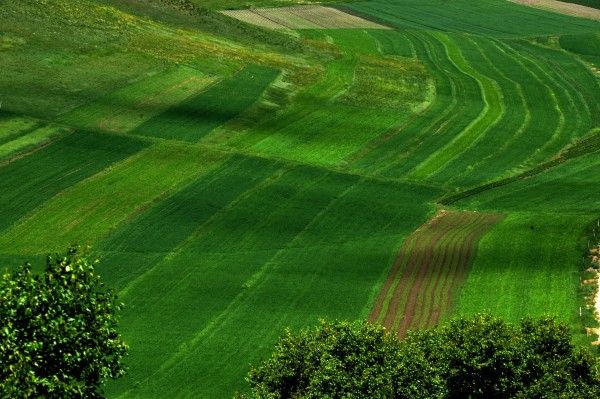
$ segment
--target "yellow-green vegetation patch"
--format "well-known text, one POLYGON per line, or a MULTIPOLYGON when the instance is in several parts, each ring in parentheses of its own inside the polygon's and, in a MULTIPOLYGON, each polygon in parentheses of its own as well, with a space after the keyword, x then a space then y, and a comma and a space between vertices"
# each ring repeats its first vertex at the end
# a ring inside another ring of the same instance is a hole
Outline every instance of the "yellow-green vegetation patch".
POLYGON ((0 8, 1 33, 0 46, 0 87, 2 110, 44 118, 53 118, 76 107, 89 103, 121 88, 147 74, 154 74, 179 64, 189 65, 210 74, 229 75, 247 63, 288 64, 292 56, 242 44, 236 41, 174 24, 165 24, 89 0, 72 1, 68 0, 39 1, 24 0, 17 2, 4 2, 0 8))
POLYGON ((208 76, 193 68, 181 66, 146 78, 102 97, 95 101, 71 111, 60 118, 62 122, 74 127, 112 132, 124 133, 134 129, 154 116, 179 103, 191 96, 203 90, 217 79, 216 77, 208 76))
POLYGON ((2 115, 0 112, 0 144, 10 141, 16 137, 23 134, 23 132, 29 131, 36 128, 39 124, 37 120, 33 118, 24 117, 9 115, 2 115))
POLYGON ((354 80, 349 90, 337 100, 343 103, 360 107, 379 108, 385 108, 393 110, 406 110, 419 111, 427 106, 434 94, 434 86, 424 65, 415 59, 405 58, 388 58, 362 57, 355 70, 354 80))
POLYGON ((12 157, 34 148, 44 145, 51 142, 55 138, 68 133, 70 130, 54 125, 48 125, 37 128, 34 128, 28 131, 24 134, 7 141, 0 145, 0 162, 8 160, 12 157))
POLYGON ((3 252, 16 253, 42 254, 48 251, 59 250, 74 242, 85 244, 95 244, 110 231, 125 220, 142 211, 186 182, 205 173, 221 160, 224 155, 201 148, 165 143, 152 146, 88 179, 82 181, 65 190, 0 236, 0 247, 3 252))
POLYGON ((387 27, 376 23, 334 8, 315 5, 308 5, 306 6, 299 6, 272 8, 256 8, 248 10, 230 10, 222 11, 223 14, 240 20, 247 23, 271 29, 342 29, 346 28, 359 29, 369 28, 370 29, 390 29, 387 27))
POLYGON ((241 114, 259 100, 263 93, 280 72, 276 70, 256 65, 249 65, 232 77, 224 79, 207 90, 191 97, 165 110, 134 129, 131 133, 145 136, 188 141, 197 141, 217 127, 241 114))

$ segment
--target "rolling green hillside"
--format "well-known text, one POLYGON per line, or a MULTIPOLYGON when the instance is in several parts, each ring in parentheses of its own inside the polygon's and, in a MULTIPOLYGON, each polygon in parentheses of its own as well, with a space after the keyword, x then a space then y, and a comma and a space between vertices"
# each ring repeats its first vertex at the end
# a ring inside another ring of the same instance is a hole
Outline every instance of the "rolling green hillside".
POLYGON ((299 328, 313 324, 320 318, 371 319, 402 335, 410 328, 426 328, 455 314, 470 314, 487 310, 511 320, 552 312, 583 336, 579 280, 585 254, 581 244, 589 224, 600 216, 600 23, 542 11, 499 0, 376 0, 326 4, 385 25, 383 29, 307 29, 271 31, 219 14, 216 9, 293 5, 292 1, 71 0, 0 2, 0 260, 6 268, 28 259, 38 263, 47 252, 64 250, 70 243, 88 244, 102 261, 99 272, 126 305, 120 328, 130 347, 128 375, 105 386, 109 398, 228 397, 245 388, 244 375, 268 353, 285 327, 299 328))

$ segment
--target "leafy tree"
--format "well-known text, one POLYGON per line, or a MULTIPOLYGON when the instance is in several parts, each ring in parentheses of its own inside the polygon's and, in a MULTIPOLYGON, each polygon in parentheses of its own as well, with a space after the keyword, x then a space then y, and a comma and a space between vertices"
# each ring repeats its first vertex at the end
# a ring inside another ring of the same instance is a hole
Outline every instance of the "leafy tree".
POLYGON ((65 254, 47 258, 45 274, 33 274, 30 263, 25 264, 13 271, 5 273, 0 280, 0 398, 27 398, 34 397, 57 398, 102 398, 98 387, 106 378, 117 378, 125 372, 121 360, 128 350, 117 331, 117 314, 122 306, 111 291, 105 289, 95 269, 96 262, 89 262, 85 256, 80 256, 78 248, 72 247, 65 254))
POLYGON ((321 322, 320 326, 294 334, 288 330, 280 340, 272 356, 257 368, 253 368, 248 377, 251 388, 250 393, 238 397, 279 399, 288 398, 473 398, 585 398, 600 397, 600 379, 596 358, 572 345, 568 328, 551 318, 527 319, 515 326, 488 315, 477 315, 472 318, 460 318, 428 331, 412 332, 402 341, 380 327, 365 323, 321 322))

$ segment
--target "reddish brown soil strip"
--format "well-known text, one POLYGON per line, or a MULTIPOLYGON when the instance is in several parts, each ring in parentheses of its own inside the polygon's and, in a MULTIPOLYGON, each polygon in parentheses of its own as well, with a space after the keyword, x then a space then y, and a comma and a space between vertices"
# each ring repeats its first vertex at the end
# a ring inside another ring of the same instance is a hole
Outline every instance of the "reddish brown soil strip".
POLYGON ((406 296, 404 295, 408 288, 413 284, 413 280, 418 277, 417 273, 423 264, 430 264, 433 253, 433 249, 446 233, 451 230, 451 224, 446 223, 449 219, 441 216, 439 224, 435 224, 426 225, 424 229, 420 229, 412 234, 417 234, 416 241, 424 243, 424 247, 419 247, 417 253, 413 255, 402 276, 399 283, 391 296, 390 304, 383 322, 383 325, 390 329, 394 329, 397 322, 398 309, 404 309, 403 302, 406 296))
MULTIPOLYGON (((391 315, 395 318, 402 320, 397 330, 399 335, 403 336, 409 328, 413 327, 413 324, 419 304, 423 302, 422 296, 429 282, 433 276, 433 272, 436 267, 435 263, 430 262, 418 266, 420 267, 418 277, 411 287, 408 296, 408 300, 404 308, 403 314, 397 314, 391 315)), ((478 220, 477 214, 473 217, 472 213, 466 213, 465 218, 461 218, 462 225, 457 225, 459 231, 455 235, 459 236, 466 227, 466 230, 470 229, 478 220)), ((446 263, 443 266, 451 265, 456 256, 456 251, 451 247, 449 251, 447 248, 448 242, 442 242, 439 248, 431 248, 431 251, 438 249, 450 254, 450 263, 445 256, 442 260, 446 263)), ((446 236, 454 233, 456 229, 452 229, 445 233, 446 236)), ((452 243, 457 242, 452 239, 448 240, 452 243)), ((439 274, 434 276, 438 278, 439 274)))
POLYGON ((483 226, 488 227, 483 219, 481 223, 464 239, 455 243, 454 247, 448 249, 452 254, 453 261, 448 263, 448 265, 442 264, 438 265, 440 268, 440 275, 444 277, 437 279, 435 288, 431 293, 430 301, 427 307, 425 302, 419 312, 423 317, 422 322, 418 325, 412 325, 408 328, 423 327, 427 327, 436 325, 443 313, 442 309, 448 309, 443 305, 451 302, 453 290, 456 281, 460 280, 460 274, 457 272, 461 269, 461 265, 469 264, 471 259, 470 254, 476 240, 478 240, 478 230, 483 226), (442 284, 439 285, 440 279, 442 284))
POLYGON ((600 20, 600 10, 594 8, 572 3, 563 2, 554 0, 508 0, 512 2, 546 10, 564 14, 584 18, 596 20, 600 20))
POLYGON ((466 279, 470 265, 474 259, 478 242, 487 230, 501 219, 501 215, 470 212, 451 212, 441 211, 436 217, 422 226, 407 238, 391 271, 375 303, 369 319, 374 322, 380 321, 386 328, 395 330, 403 337, 408 329, 434 326, 450 308, 454 294, 458 291, 466 279))
MULTIPOLYGON (((441 282, 441 290, 443 293, 443 288, 448 280, 452 278, 452 274, 456 266, 461 261, 456 257, 460 257, 461 252, 456 250, 455 247, 463 241, 454 239, 459 237, 463 230, 469 229, 470 225, 465 224, 462 229, 453 230, 452 234, 447 234, 448 239, 441 245, 437 249, 438 256, 434 262, 434 266, 430 271, 428 277, 431 280, 425 290, 420 291, 419 300, 413 312, 420 317, 405 328, 418 328, 427 323, 432 316, 435 306, 436 294, 440 291, 439 287, 441 282), (441 260, 439 255, 441 253, 441 260)), ((473 223, 478 219, 474 217, 473 223)))
POLYGON ((422 226, 404 241, 403 245, 399 252, 399 255, 390 272, 388 277, 385 282, 375 303, 372 311, 369 317, 370 321, 375 322, 379 317, 389 292, 396 281, 399 273, 402 271, 406 262, 406 258, 411 253, 413 257, 416 256, 415 251, 413 251, 413 247, 419 239, 419 235, 417 233, 422 229, 430 225, 437 225, 441 216, 443 216, 443 210, 442 212, 422 226))

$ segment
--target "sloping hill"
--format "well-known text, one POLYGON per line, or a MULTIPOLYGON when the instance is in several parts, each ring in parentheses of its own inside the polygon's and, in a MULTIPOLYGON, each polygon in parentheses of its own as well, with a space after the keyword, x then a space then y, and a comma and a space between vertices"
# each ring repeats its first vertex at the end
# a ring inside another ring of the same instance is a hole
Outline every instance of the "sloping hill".
MULTIPOLYGON (((156 0, 3 1, 0 14, 0 198, 0 259, 6 266, 27 259, 36 260, 75 241, 90 245, 103 260, 101 271, 108 285, 115 288, 126 305, 121 329, 131 347, 129 375, 106 387, 110 397, 229 397, 244 386, 243 375, 267 352, 285 327, 300 328, 323 318, 371 318, 403 333, 407 328, 425 328, 452 314, 489 310, 511 319, 550 311, 582 332, 578 286, 582 236, 600 211, 599 161, 600 95, 597 42, 600 23, 527 8, 501 0, 439 2, 405 0, 357 2, 335 6, 395 29, 310 29, 275 31, 252 26, 202 7, 241 8, 247 3, 156 0)), ((251 3, 267 7, 284 3, 275 0, 251 3)))

